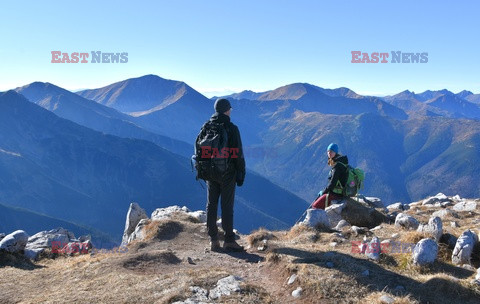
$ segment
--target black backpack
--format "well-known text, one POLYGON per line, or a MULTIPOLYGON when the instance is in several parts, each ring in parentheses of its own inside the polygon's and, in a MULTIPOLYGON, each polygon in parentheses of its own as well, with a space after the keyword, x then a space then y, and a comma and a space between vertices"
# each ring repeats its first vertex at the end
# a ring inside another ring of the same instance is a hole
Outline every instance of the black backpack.
POLYGON ((206 181, 214 181, 221 182, 224 175, 227 171, 229 162, 228 143, 228 133, 226 127, 223 123, 209 121, 204 124, 197 138, 195 148, 195 154, 193 158, 195 159, 195 166, 197 173, 197 179, 202 179, 206 181))

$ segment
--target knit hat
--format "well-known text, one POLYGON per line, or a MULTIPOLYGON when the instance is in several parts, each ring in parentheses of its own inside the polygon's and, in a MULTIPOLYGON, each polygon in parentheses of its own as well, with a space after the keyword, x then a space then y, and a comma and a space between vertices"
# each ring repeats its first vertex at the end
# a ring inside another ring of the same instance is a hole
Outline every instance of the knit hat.
POLYGON ((231 105, 229 101, 227 99, 221 98, 222 99, 217 99, 214 106, 215 111, 219 113, 224 113, 228 111, 231 107, 231 105))
POLYGON ((327 147, 327 151, 331 150, 332 151, 338 154, 338 145, 334 143, 332 143, 327 147))

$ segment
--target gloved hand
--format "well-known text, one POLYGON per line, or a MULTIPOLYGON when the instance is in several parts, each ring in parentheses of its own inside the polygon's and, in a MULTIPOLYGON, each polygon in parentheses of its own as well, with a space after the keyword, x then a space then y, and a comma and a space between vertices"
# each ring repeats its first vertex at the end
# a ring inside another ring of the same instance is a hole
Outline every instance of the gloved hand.
POLYGON ((238 187, 241 187, 243 185, 244 181, 245 180, 237 180, 236 183, 238 187))
POLYGON ((320 192, 319 190, 318 197, 319 197, 323 195, 323 190, 321 190, 320 192))

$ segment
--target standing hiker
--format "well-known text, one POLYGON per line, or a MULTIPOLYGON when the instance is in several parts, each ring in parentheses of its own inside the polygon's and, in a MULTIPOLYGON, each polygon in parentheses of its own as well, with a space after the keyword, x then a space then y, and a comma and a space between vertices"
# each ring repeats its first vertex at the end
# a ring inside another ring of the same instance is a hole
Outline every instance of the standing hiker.
POLYGON ((338 153, 338 144, 332 143, 327 147, 328 165, 332 167, 328 177, 328 184, 324 190, 318 193, 318 197, 312 205, 313 208, 320 209, 324 209, 330 205, 332 200, 339 200, 343 198, 343 190, 346 184, 348 177, 347 170, 348 162, 348 158, 338 153))
POLYGON ((210 238, 210 249, 213 251, 221 251, 220 243, 218 239, 217 216, 219 198, 221 197, 221 209, 222 227, 225 233, 225 237, 223 248, 226 251, 242 251, 245 249, 235 241, 235 235, 233 231, 233 213, 235 193, 235 187, 243 185, 245 174, 245 162, 243 154, 242 143, 238 127, 230 121, 230 116, 232 108, 230 102, 226 99, 217 99, 214 106, 215 112, 208 121, 204 124, 200 133, 197 138, 196 143, 197 178, 206 179, 207 189, 207 231, 210 238))

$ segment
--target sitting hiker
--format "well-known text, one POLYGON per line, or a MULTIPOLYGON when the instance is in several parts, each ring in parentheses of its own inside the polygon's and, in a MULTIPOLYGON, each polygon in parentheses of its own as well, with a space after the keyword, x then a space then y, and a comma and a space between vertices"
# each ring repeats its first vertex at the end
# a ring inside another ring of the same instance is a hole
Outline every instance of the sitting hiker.
POLYGON ((330 205, 332 200, 341 200, 343 197, 343 188, 344 188, 348 178, 347 170, 348 160, 347 156, 344 156, 338 153, 338 145, 332 142, 327 148, 328 161, 328 165, 332 167, 328 179, 328 184, 326 188, 318 193, 318 197, 312 205, 313 208, 318 209, 324 209, 330 205))

